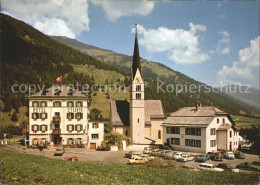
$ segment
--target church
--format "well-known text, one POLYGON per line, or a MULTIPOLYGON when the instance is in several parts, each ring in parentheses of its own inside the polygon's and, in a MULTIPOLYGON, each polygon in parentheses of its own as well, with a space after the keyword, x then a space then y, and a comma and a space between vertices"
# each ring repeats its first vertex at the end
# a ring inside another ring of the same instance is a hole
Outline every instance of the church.
POLYGON ((161 101, 159 100, 145 100, 145 94, 144 77, 142 73, 142 69, 140 61, 139 49, 137 35, 137 30, 135 36, 135 40, 133 57, 133 61, 131 69, 131 74, 130 97, 130 101, 124 100, 112 100, 110 106, 110 122, 112 131, 132 137, 133 145, 141 148, 148 145, 159 145, 163 144, 162 133, 163 131, 162 124, 166 118, 164 112, 161 101))

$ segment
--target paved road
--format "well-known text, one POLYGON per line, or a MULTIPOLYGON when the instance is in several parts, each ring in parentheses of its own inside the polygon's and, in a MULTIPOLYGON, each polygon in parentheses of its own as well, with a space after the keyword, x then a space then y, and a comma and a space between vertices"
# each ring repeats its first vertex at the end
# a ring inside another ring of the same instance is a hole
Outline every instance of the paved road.
MULTIPOLYGON (((45 149, 42 151, 37 150, 39 149, 23 149, 25 148, 17 145, 13 146, 1 147, 2 149, 10 151, 24 153, 36 155, 40 155, 51 158, 60 159, 64 158, 68 158, 72 156, 77 156, 80 161, 93 162, 101 163, 106 164, 127 164, 128 160, 127 158, 124 158, 125 151, 116 151, 118 152, 110 151, 89 151, 85 149, 65 149, 65 153, 61 156, 53 156, 55 149, 45 149)), ((234 167, 238 164, 244 162, 251 162, 256 160, 260 160, 258 156, 256 155, 249 154, 245 154, 245 159, 237 159, 231 160, 225 159, 221 162, 208 160, 207 163, 210 163, 216 165, 220 163, 225 163, 229 164, 234 167)), ((198 162, 193 161, 185 163, 188 164, 192 165, 197 168, 200 163, 198 162)))

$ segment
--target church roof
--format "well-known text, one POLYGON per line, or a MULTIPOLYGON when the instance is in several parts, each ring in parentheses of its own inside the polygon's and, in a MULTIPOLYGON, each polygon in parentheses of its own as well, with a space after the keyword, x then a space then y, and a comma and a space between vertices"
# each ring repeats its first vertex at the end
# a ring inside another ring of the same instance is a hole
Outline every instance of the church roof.
POLYGON ((142 74, 141 64, 140 61, 139 48, 138 43, 137 32, 136 30, 135 39, 134 51, 133 56, 132 71, 132 79, 134 78, 136 73, 137 69, 139 69, 141 76, 142 74))
MULTIPOLYGON (((130 125, 129 121, 129 102, 125 100, 112 100, 110 106, 111 104, 111 119, 113 126, 128 126, 130 125)), ((163 119, 165 118, 164 111, 163 112, 162 104, 160 100, 145 100, 145 125, 151 125, 151 119, 163 119)))

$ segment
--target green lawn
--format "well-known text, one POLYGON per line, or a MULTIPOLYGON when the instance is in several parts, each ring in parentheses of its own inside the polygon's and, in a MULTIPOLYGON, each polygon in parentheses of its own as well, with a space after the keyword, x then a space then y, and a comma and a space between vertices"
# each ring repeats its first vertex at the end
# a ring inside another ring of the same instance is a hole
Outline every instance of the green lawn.
POLYGON ((248 117, 237 115, 231 115, 232 119, 233 119, 237 126, 242 127, 251 127, 251 125, 255 125, 260 124, 260 119, 248 117))
POLYGON ((73 162, 47 158, 40 156, 35 156, 26 154, 14 153, 8 152, 1 150, 1 184, 82 184, 212 184, 253 184, 259 181, 259 173, 241 173, 237 174, 229 172, 221 173, 223 172, 194 172, 186 170, 163 169, 157 168, 152 168, 141 166, 114 165, 80 162, 73 162))

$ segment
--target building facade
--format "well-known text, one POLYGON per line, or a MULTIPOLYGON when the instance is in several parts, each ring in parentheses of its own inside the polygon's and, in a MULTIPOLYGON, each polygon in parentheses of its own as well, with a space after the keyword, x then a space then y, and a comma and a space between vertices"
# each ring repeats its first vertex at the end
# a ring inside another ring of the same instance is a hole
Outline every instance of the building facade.
POLYGON ((162 129, 161 125, 164 121, 165 117, 161 101, 159 100, 145 100, 145 89, 144 82, 140 60, 137 33, 136 33, 135 37, 135 41, 133 59, 131 70, 130 100, 131 101, 121 100, 112 100, 110 106, 110 123, 113 131, 131 137, 134 145, 143 145, 158 144, 162 144, 162 129))
POLYGON ((98 121, 89 121, 88 124, 88 129, 87 127, 88 133, 88 148, 93 149, 97 149, 98 146, 101 146, 104 139, 104 122, 98 121))
MULTIPOLYGON (((74 90, 67 86, 54 86, 50 88, 37 93, 29 97, 29 145, 33 145, 40 141, 55 146, 69 144, 82 144, 90 147, 88 136, 92 134, 91 132, 95 133, 95 130, 89 130, 88 121, 88 115, 87 96, 78 91, 74 90)), ((99 134, 104 131, 104 127, 100 126, 101 129, 97 129, 99 135, 98 140, 103 140, 103 134, 99 134)), ((101 123, 98 124, 102 125, 101 123)))
POLYGON ((174 149, 183 151, 187 151, 204 153, 220 151, 234 151, 238 149, 239 143, 239 132, 235 125, 235 124, 230 115, 214 107, 202 107, 198 104, 194 107, 186 107, 179 110, 173 113, 164 121, 163 126, 163 137, 164 144, 170 146, 174 149))

